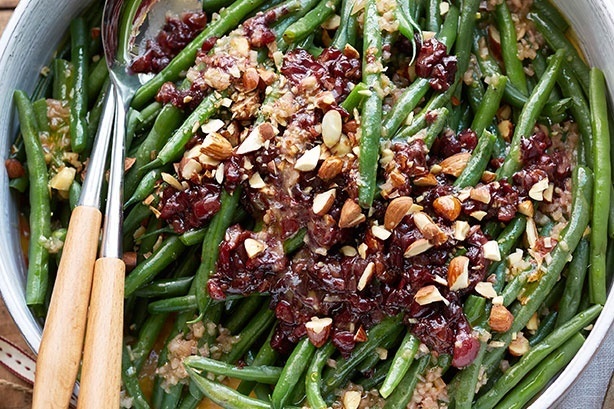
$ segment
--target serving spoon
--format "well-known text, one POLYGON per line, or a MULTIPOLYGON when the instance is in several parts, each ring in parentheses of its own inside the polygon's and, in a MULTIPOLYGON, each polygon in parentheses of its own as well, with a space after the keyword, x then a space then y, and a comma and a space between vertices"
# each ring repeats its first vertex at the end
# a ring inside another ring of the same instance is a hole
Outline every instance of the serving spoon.
POLYGON ((123 324, 123 306, 125 265, 122 259, 122 208, 126 112, 136 91, 148 77, 131 75, 128 65, 131 60, 130 48, 140 37, 155 36, 164 24, 166 12, 179 13, 203 8, 197 0, 106 0, 101 29, 103 46, 112 84, 108 91, 103 114, 80 200, 71 218, 39 350, 33 398, 33 409, 68 408, 81 359, 87 317, 87 328, 78 404, 78 408, 88 409, 118 407, 121 383, 121 363, 123 324), (110 138, 112 142, 109 180, 104 223, 99 259, 95 260, 102 217, 99 207, 107 153, 110 138))

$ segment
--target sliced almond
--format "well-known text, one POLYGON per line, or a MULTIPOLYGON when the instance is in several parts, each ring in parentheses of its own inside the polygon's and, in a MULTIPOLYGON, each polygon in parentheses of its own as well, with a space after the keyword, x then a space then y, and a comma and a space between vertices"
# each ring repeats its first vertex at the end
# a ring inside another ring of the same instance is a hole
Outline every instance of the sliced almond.
POLYGON ((492 307, 489 318, 489 325, 493 331, 502 333, 507 331, 511 328, 514 318, 510 311, 504 306, 495 304, 492 307))
POLYGON ((437 288, 433 285, 428 285, 418 290, 414 298, 416 302, 420 305, 425 305, 437 302, 443 302, 447 305, 449 303, 441 294, 437 288))
POLYGON ((410 258, 417 255, 421 254, 433 247, 433 245, 426 239, 418 239, 409 245, 406 250, 404 254, 404 258, 410 258))
POLYGON ((544 189, 543 196, 544 200, 548 202, 552 202, 553 198, 554 190, 554 185, 553 183, 549 183, 548 187, 545 191, 544 189))
POLYGON ((322 136, 324 144, 328 147, 331 148, 336 145, 339 141, 342 133, 342 126, 343 124, 341 114, 336 110, 332 109, 327 111, 322 120, 322 136))
POLYGON ((489 260, 494 261, 500 261, 501 257, 498 242, 494 240, 492 240, 487 242, 482 246, 484 257, 489 260))
POLYGON ((548 177, 544 177, 546 178, 542 179, 533 185, 529 191, 529 197, 537 201, 541 201, 544 199, 543 194, 546 189, 548 189, 549 183, 548 177))
POLYGON ((314 170, 317 166, 320 157, 321 151, 320 145, 315 145, 314 147, 306 151, 302 156, 298 158, 293 168, 299 171, 306 172, 314 170))
POLYGON ((266 247, 265 243, 262 242, 258 240, 250 238, 247 238, 244 243, 244 246, 246 251, 249 258, 252 259, 259 255, 259 254, 263 252, 266 247))
POLYGON ((358 409, 360 405, 361 401, 361 392, 354 390, 349 390, 344 393, 342 400, 343 406, 344 409, 358 409))
POLYGON ((217 132, 224 127, 225 123, 220 119, 212 119, 208 121, 208 122, 201 126, 201 131, 205 134, 207 135, 214 132, 217 132))
POLYGON ((325 181, 332 179, 341 173, 343 169, 343 160, 335 156, 331 156, 324 160, 318 171, 318 177, 325 181))
POLYGON ((316 195, 315 195, 312 207, 312 210, 316 215, 321 216, 327 213, 331 208, 334 203, 336 196, 336 189, 331 189, 327 191, 316 195))
POLYGON ((534 208, 533 204, 531 200, 525 200, 518 205, 518 212, 528 217, 532 218, 534 215, 534 208))
POLYGON ((440 216, 450 221, 456 220, 459 216, 461 212, 461 205, 460 201, 456 198, 450 195, 444 195, 446 196, 441 196, 434 200, 433 207, 436 213, 440 216))
POLYGON ((458 221, 458 220, 454 223, 453 227, 454 231, 454 238, 459 241, 464 241, 466 238, 470 230, 470 226, 468 222, 464 221, 458 221))
POLYGON ((393 230, 403 219, 409 212, 413 204, 413 198, 404 196, 396 198, 390 202, 387 208, 384 219, 384 227, 389 230, 393 230))
POLYGON ((381 226, 377 225, 373 225, 371 228, 372 235, 381 240, 386 240, 390 237, 392 233, 388 230, 381 226))
POLYGON ((355 202, 351 199, 347 199, 342 207, 339 222, 338 224, 340 228, 351 228, 357 226, 362 223, 366 220, 366 216, 362 212, 361 207, 355 202))
POLYGON ((470 194, 470 198, 474 200, 482 203, 489 204, 491 200, 491 196, 489 188, 486 186, 481 186, 476 188, 472 188, 470 194))
POLYGON ((440 164, 443 173, 449 175, 456 177, 460 176, 460 175, 465 168, 467 164, 471 157, 470 153, 462 152, 451 156, 443 160, 440 164))
POLYGON ((528 218, 525 230, 527 241, 528 243, 530 248, 534 248, 536 246, 539 235, 537 229, 535 222, 533 218, 528 218))
POLYGON ((228 140, 218 133, 214 132, 206 136, 201 146, 201 152, 217 160, 223 161, 231 156, 233 149, 231 144, 228 140))
POLYGON ((202 171, 202 165, 196 159, 190 158, 185 163, 181 169, 181 178, 188 180, 202 171))
POLYGON ((328 317, 323 318, 313 317, 305 325, 307 335, 311 343, 318 348, 323 346, 327 341, 329 337, 332 324, 333 320, 328 317))
POLYGON ((413 181, 414 186, 425 187, 437 186, 438 183, 436 177, 431 173, 427 174, 427 175, 416 178, 413 181))
POLYGON ((259 130, 260 127, 255 127, 245 139, 237 149, 237 154, 243 154, 251 152, 258 150, 263 146, 264 142, 259 130))
POLYGON ((173 176, 165 172, 162 172, 161 175, 162 180, 167 183, 167 184, 180 191, 183 191, 184 189, 183 185, 173 176))
POLYGON ((357 285, 357 287, 358 291, 362 291, 366 286, 369 282, 374 274, 375 266, 374 262, 369 262, 366 267, 361 276, 357 285))
POLYGON ((358 254, 357 249, 351 246, 343 246, 340 250, 343 255, 347 257, 353 257, 357 255, 358 254))
POLYGON ((491 299, 496 298, 497 294, 491 282, 480 282, 476 284, 475 288, 476 292, 486 298, 491 299))
POLYGON ((457 256, 451 260, 448 268, 447 279, 448 277, 447 283, 451 291, 456 291, 464 289, 469 286, 469 258, 465 256, 457 256))

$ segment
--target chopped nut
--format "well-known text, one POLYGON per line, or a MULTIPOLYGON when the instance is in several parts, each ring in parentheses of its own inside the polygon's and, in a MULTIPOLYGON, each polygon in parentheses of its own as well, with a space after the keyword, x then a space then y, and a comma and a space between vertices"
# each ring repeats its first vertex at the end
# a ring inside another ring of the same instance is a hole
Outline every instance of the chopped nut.
POLYGON ((340 250, 343 255, 347 257, 353 257, 357 255, 358 253, 356 249, 354 247, 350 246, 343 246, 340 250))
POLYGON ((185 163, 181 169, 181 174, 182 178, 188 180, 202 171, 202 165, 196 159, 190 158, 185 163))
POLYGON ((329 338, 330 332, 332 325, 333 320, 328 317, 324 318, 312 317, 305 325, 307 335, 311 343, 318 348, 323 346, 329 338))
POLYGON ((476 284, 475 288, 476 292, 486 298, 491 299, 497 296, 497 294, 491 282, 480 282, 476 284))
POLYGON ((231 144, 228 140, 218 133, 212 133, 206 136, 201 146, 201 151, 208 156, 218 160, 222 161, 229 158, 232 154, 233 149, 231 144))
POLYGON ((470 216, 476 219, 481 221, 487 214, 487 212, 483 211, 475 211, 471 213, 470 216))
POLYGON ((513 339, 509 345, 508 349, 511 355, 519 357, 527 353, 530 349, 530 345, 528 339, 526 339, 522 333, 519 333, 515 339, 513 339))
POLYGON ((514 318, 510 311, 504 306, 495 304, 493 305, 490 313, 489 322, 490 327, 493 331, 502 333, 507 331, 511 328, 514 318))
POLYGON ((324 144, 328 147, 331 148, 336 145, 339 141, 341 136, 342 130, 342 118, 340 114, 337 110, 332 109, 327 111, 322 120, 322 136, 324 144))
POLYGON ((251 188, 256 189, 261 189, 265 187, 266 185, 259 173, 254 173, 250 179, 249 180, 249 184, 251 188))
POLYGON ((180 191, 183 191, 184 189, 183 185, 173 176, 165 172, 162 172, 161 175, 163 181, 167 183, 167 184, 180 191))
POLYGON ((266 247, 266 245, 262 242, 258 240, 250 238, 247 238, 244 243, 244 246, 248 256, 250 259, 254 258, 258 255, 263 252, 266 247))
POLYGON ((374 236, 381 240, 386 240, 390 237, 392 233, 388 230, 381 226, 375 225, 371 226, 371 231, 374 236))
POLYGON ((361 392, 353 390, 349 390, 344 393, 342 401, 344 409, 358 409, 360 405, 361 401, 361 392))
POLYGON ((327 181, 335 177, 341 173, 343 169, 343 160, 335 156, 331 156, 326 158, 320 167, 318 173, 318 177, 325 181, 327 181))
POLYGON ((461 212, 461 205, 460 201, 456 198, 450 195, 441 196, 434 200, 433 207, 436 213, 442 217, 450 221, 456 220, 459 216, 461 212))
POLYGON ((264 141, 259 130, 261 127, 255 127, 245 139, 237 149, 236 154, 243 154, 255 151, 260 149, 263 145, 264 141))
POLYGON ((527 240, 528 243, 530 248, 534 248, 537 243, 538 238, 539 236, 535 222, 533 218, 529 218, 528 217, 525 231, 527 240))
POLYGON ((447 241, 447 236, 436 223, 434 223, 430 217, 425 213, 419 212, 414 214, 413 220, 417 227, 424 236, 428 240, 433 242, 434 245, 441 245, 447 241))
POLYGON ((225 123, 220 119, 212 119, 208 121, 208 122, 201 126, 201 130, 205 135, 216 132, 223 128, 225 123))
POLYGON ((493 240, 486 242, 482 247, 484 255, 485 258, 492 261, 500 261, 501 257, 498 242, 494 240, 493 240))
POLYGON ((360 256, 362 259, 366 259, 368 247, 366 244, 367 243, 361 243, 357 248, 357 252, 360 256))
POLYGON ((446 305, 449 303, 441 294, 437 288, 433 285, 428 285, 418 290, 414 298, 416 302, 420 305, 425 305, 433 303, 443 301, 446 305))
POLYGON ((338 224, 340 228, 349 228, 354 227, 362 223, 366 220, 366 216, 362 212, 361 207, 355 202, 351 199, 347 199, 342 207, 339 222, 338 224))
POLYGON ((548 189, 549 183, 547 176, 543 179, 542 179, 533 185, 529 191, 529 197, 537 201, 542 201, 544 198, 543 194, 546 189, 548 189))
POLYGON ((314 214, 321 216, 327 213, 331 208, 334 203, 336 196, 336 189, 331 189, 327 191, 316 195, 315 195, 312 207, 314 214))
POLYGON ((293 168, 300 171, 306 172, 314 170, 317 166, 321 153, 321 149, 320 145, 315 145, 314 147, 306 151, 302 156, 298 158, 293 168))
POLYGON ((366 267, 361 276, 357 285, 357 287, 358 291, 362 291, 366 286, 369 282, 374 274, 375 266, 374 262, 369 262, 366 267))
POLYGON ((361 325, 356 332, 356 333, 354 336, 354 341, 357 342, 365 342, 369 339, 368 338, 367 334, 363 326, 361 325))
POLYGON ((481 187, 471 189, 470 196, 470 198, 474 200, 482 203, 489 204, 491 200, 491 198, 490 191, 487 186, 479 186, 481 187))
POLYGON ((76 173, 76 169, 71 167, 65 166, 49 181, 49 186, 52 188, 62 192, 68 192, 74 180, 76 173))
POLYGON ((526 326, 527 330, 534 332, 538 330, 539 326, 539 318, 537 313, 534 313, 528 322, 526 326))
POLYGON ((518 205, 518 212, 528 217, 532 218, 534 215, 534 207, 532 201, 528 200, 525 200, 518 205))
POLYGON ((430 173, 426 175, 421 177, 415 178, 412 183, 416 186, 424 187, 437 186, 438 183, 436 177, 432 174, 430 173))
POLYGON ((464 241, 466 238, 470 230, 470 226, 468 222, 464 221, 456 221, 453 226, 454 230, 454 238, 459 241, 464 241))
POLYGON ((465 256, 457 256, 450 261, 448 268, 447 279, 447 283, 451 291, 455 291, 467 288, 469 285, 469 258, 465 256))
POLYGON ((391 201, 387 208, 384 219, 384 224, 385 228, 389 230, 393 230, 403 219, 409 212, 413 204, 413 199, 410 197, 398 197, 391 201))
POLYGON ((409 245, 404 254, 404 258, 409 258, 423 253, 434 246, 426 239, 418 239, 409 245))
POLYGON ((440 164, 443 173, 449 175, 456 177, 460 176, 460 175, 465 168, 467 164, 471 157, 471 154, 466 152, 462 152, 451 156, 443 160, 440 164))
POLYGON ((482 175, 481 180, 484 183, 488 183, 492 182, 496 180, 496 173, 488 171, 484 171, 482 175))
POLYGON ((549 183, 548 187, 543 193, 543 198, 548 202, 552 202, 553 198, 554 190, 554 185, 553 183, 549 183))

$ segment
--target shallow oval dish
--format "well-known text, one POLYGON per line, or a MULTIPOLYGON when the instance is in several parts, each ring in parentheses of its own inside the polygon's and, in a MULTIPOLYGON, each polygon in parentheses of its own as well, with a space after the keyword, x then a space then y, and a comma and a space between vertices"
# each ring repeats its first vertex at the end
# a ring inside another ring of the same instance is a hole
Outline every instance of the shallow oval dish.
MULTIPOLYGON (((0 153, 4 163, 17 130, 17 116, 12 104, 13 89, 21 89, 31 93, 35 84, 35 80, 42 67, 49 61, 71 19, 87 6, 87 2, 79 0, 21 0, 0 41, 0 70, 2 77, 0 84, 0 106, 5 107, 0 112, 0 153)), ((42 330, 41 322, 32 315, 26 306, 24 293, 26 270, 22 254, 18 221, 18 204, 9 191, 7 173, 4 166, 0 167, 0 291, 10 313, 29 345, 37 352, 42 330)), ((609 84, 614 84, 614 2, 610 0, 553 0, 568 18, 580 41, 581 46, 591 64, 601 68, 604 72, 609 84)), ((614 319, 614 296, 610 296, 602 313, 582 348, 563 372, 529 407, 534 409, 551 407, 562 400, 564 395, 586 367, 593 356, 602 344, 614 319)), ((614 102, 614 85, 609 90, 610 100, 614 102)), ((604 381, 603 394, 608 382, 604 381)))

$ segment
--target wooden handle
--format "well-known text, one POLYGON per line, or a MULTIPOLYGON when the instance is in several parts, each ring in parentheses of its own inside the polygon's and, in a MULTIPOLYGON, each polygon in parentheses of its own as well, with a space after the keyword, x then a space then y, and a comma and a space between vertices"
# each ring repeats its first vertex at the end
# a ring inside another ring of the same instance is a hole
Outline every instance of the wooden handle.
POLYGON ((122 260, 114 258, 101 258, 96 261, 94 272, 94 277, 88 318, 78 403, 77 409, 101 409, 118 408, 120 403, 121 373, 121 362, 123 331, 123 310, 125 265, 122 260))
POLYGON ((68 408, 79 366, 83 344, 86 319, 92 283, 92 275, 96 258, 102 217, 101 213, 96 207, 78 206, 72 213, 51 299, 37 359, 32 409, 45 409, 68 408))

